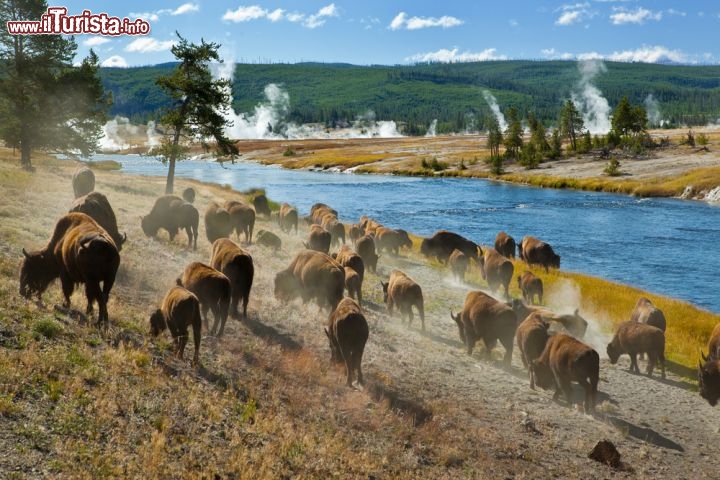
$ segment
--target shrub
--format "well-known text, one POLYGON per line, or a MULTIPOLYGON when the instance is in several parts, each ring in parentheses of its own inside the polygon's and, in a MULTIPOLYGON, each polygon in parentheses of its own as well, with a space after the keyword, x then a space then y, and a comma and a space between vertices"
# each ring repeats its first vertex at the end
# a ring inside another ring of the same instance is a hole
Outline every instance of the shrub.
POLYGON ((612 158, 605 167, 604 172, 606 175, 614 177, 621 175, 620 166, 620 162, 616 158, 612 158))
POLYGON ((37 321, 33 327, 34 337, 39 340, 41 336, 49 339, 55 338, 63 332, 63 328, 61 324, 51 319, 42 319, 37 321))
POLYGON ((708 137, 703 133, 698 133, 696 137, 696 141, 697 145, 704 146, 708 145, 708 137))
POLYGON ((283 156, 288 157, 293 156, 295 155, 295 151, 290 147, 287 147, 283 154, 283 156))
POLYGON ((504 173, 503 164, 503 158, 500 156, 491 156, 485 161, 490 167, 490 172, 494 175, 501 175, 504 173))
POLYGON ((445 170, 448 166, 448 164, 444 162, 438 161, 437 158, 433 158, 429 163, 426 159, 422 159, 421 164, 422 168, 431 170, 436 171, 441 171, 445 170))

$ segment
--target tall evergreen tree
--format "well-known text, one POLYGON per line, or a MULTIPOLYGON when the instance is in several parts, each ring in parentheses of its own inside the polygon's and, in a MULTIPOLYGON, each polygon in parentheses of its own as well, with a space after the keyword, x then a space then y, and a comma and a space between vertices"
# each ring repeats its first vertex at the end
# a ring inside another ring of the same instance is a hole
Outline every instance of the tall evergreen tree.
POLYGON ((20 149, 21 165, 28 169, 32 169, 31 154, 35 149, 88 156, 96 150, 111 99, 104 91, 98 75, 98 58, 92 50, 79 67, 74 67, 72 63, 77 47, 75 40, 57 35, 10 35, 5 26, 8 21, 38 21, 47 10, 47 3, 43 0, 0 0, 0 71, 0 136, 6 145, 20 149))
POLYGON ((647 123, 647 114, 645 108, 640 105, 633 106, 629 101, 627 96, 624 96, 613 112, 612 117, 612 129, 622 136, 626 136, 632 133, 640 133, 645 131, 647 123))
POLYGON ((584 130, 584 122, 581 115, 572 100, 567 100, 564 105, 561 111, 559 126, 561 135, 570 141, 570 147, 572 151, 577 151, 577 140, 584 130))
POLYGON ((504 134, 504 144, 506 148, 506 153, 509 158, 517 159, 520 150, 523 144, 523 134, 522 127, 516 107, 509 107, 506 113, 506 119, 508 123, 508 126, 504 134))
POLYGON ((491 157, 495 158, 499 158, 499 149, 503 142, 503 136, 497 119, 493 116, 488 116, 485 122, 488 134, 487 139, 487 146, 490 151, 491 157))
POLYGON ((187 158, 188 142, 179 142, 183 138, 190 142, 199 142, 207 152, 211 146, 207 140, 214 140, 214 151, 219 157, 234 158, 238 153, 237 145, 224 135, 224 128, 232 124, 222 114, 228 110, 230 102, 230 81, 225 79, 213 79, 209 66, 211 61, 222 62, 218 53, 220 45, 202 40, 200 45, 190 43, 176 32, 179 42, 171 48, 171 52, 180 62, 170 75, 160 77, 156 82, 173 100, 173 104, 162 117, 161 123, 168 126, 168 134, 160 146, 152 150, 151 154, 159 156, 169 164, 166 185, 166 195, 173 192, 176 161, 187 158))

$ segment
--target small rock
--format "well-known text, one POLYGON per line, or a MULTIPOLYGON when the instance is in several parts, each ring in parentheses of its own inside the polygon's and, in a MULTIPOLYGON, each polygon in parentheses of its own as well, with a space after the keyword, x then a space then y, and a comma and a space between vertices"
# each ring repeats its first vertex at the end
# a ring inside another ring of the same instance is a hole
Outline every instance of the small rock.
POLYGON ((599 462, 610 466, 613 468, 618 469, 623 466, 620 460, 620 454, 612 442, 605 440, 598 442, 588 456, 590 458, 599 462))

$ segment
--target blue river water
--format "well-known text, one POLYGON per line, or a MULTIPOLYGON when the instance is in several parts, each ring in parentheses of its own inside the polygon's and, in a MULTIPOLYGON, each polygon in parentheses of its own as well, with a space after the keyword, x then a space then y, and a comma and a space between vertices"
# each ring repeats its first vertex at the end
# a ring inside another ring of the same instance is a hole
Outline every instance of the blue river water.
MULTIPOLYGON (((716 248, 720 239, 720 207, 699 202, 670 199, 644 199, 614 194, 535 188, 474 179, 424 178, 289 170, 247 162, 222 165, 212 162, 189 160, 177 163, 176 176, 229 185, 240 191, 256 187, 264 188, 270 199, 293 204, 304 215, 315 202, 327 203, 337 210, 342 221, 356 222, 361 215, 368 215, 389 227, 402 228, 425 237, 440 229, 455 231, 481 244, 492 244, 498 231, 504 230, 518 241, 525 235, 533 235, 550 243, 561 257, 561 269, 580 272, 635 286, 656 293, 688 301, 704 309, 720 313, 720 292, 716 276, 720 270, 720 254, 716 248)), ((111 159, 122 163, 124 173, 165 176, 168 168, 156 159, 133 155, 97 155, 95 159, 111 159)))

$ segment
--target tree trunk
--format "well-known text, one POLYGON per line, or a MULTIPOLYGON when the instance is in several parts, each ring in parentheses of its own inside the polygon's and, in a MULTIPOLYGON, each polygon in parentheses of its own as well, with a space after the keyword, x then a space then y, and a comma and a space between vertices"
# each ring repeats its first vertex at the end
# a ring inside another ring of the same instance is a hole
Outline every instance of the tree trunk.
POLYGON ((167 175, 165 195, 172 194, 174 189, 174 179, 177 151, 180 135, 180 129, 176 129, 174 134, 169 161, 168 175, 167 175))

